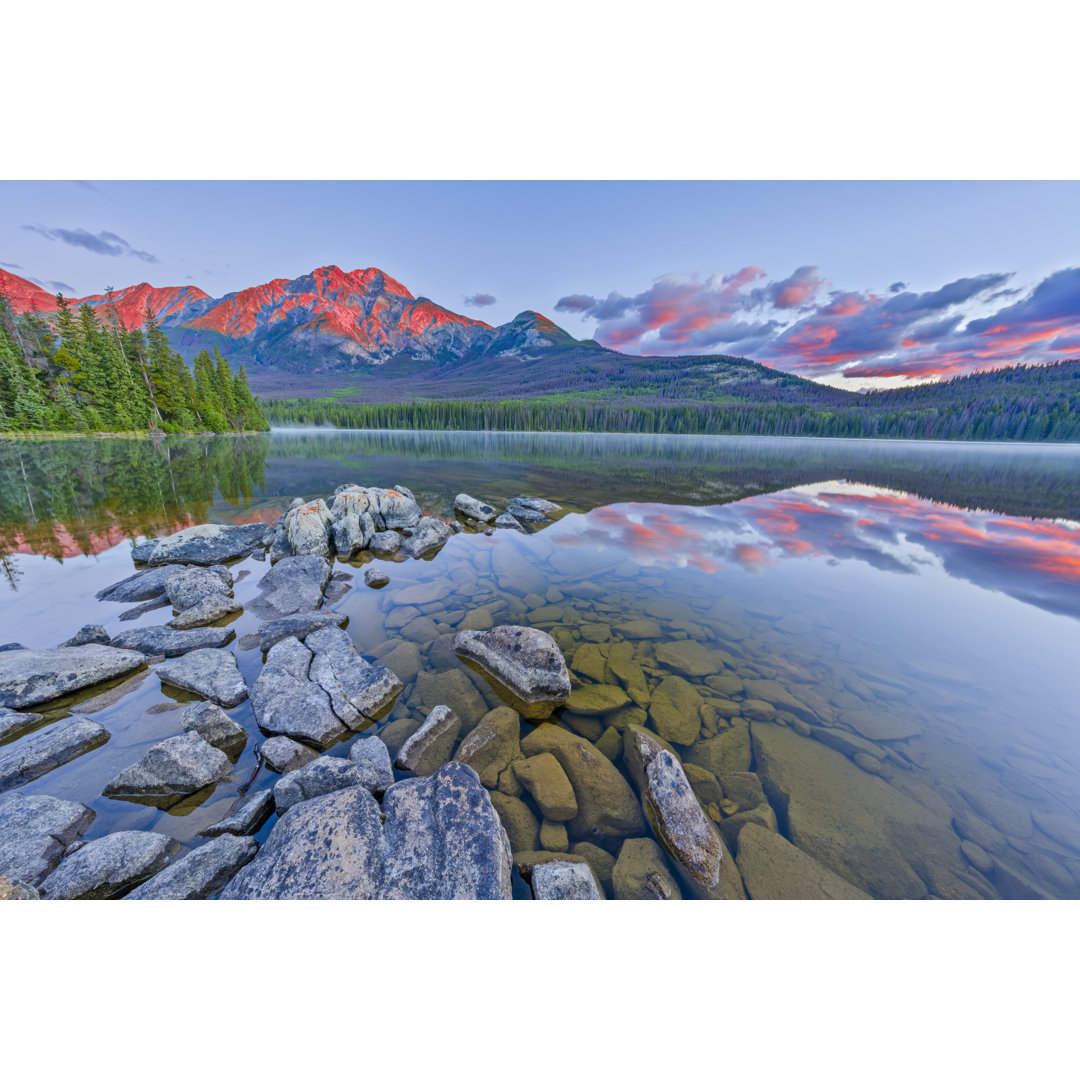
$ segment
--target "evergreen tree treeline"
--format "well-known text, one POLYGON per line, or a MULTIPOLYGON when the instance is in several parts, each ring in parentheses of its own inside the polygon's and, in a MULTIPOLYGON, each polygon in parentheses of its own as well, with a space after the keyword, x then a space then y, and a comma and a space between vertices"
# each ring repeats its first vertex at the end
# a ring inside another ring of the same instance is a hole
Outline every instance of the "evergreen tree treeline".
POLYGON ((169 340, 148 308, 143 329, 125 330, 108 302, 103 320, 85 303, 75 313, 61 293, 53 323, 32 315, 15 316, 9 303, 0 296, 0 432, 69 432, 77 434, 112 431, 215 432, 268 430, 268 425, 248 385, 243 369, 233 373, 226 359, 215 348, 213 357, 205 349, 195 357, 192 372, 169 344, 169 340))

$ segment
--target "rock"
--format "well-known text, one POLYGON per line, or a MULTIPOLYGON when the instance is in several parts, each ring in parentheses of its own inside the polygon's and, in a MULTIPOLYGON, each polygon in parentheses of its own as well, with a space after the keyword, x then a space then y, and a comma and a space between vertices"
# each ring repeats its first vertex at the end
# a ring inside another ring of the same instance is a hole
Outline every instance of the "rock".
POLYGON ((278 821, 256 858, 236 875, 222 893, 222 899, 511 899, 510 854, 504 830, 484 788, 469 767, 452 762, 430 777, 407 780, 393 785, 384 798, 385 825, 381 825, 379 807, 370 793, 358 785, 300 803, 278 821))
POLYGON ((127 894, 126 900, 197 900, 211 898, 233 877, 238 870, 253 859, 258 850, 259 844, 249 836, 223 835, 197 848, 171 864, 151 879, 127 894))
POLYGON ((34 900, 41 899, 40 891, 33 886, 23 882, 16 882, 0 875, 0 900, 34 900))
POLYGON ((405 683, 413 679, 420 673, 423 666, 423 661, 419 647, 415 642, 400 641, 387 651, 378 650, 378 658, 405 683))
POLYGON ((138 831, 119 831, 91 841, 64 859, 58 868, 43 881, 41 890, 46 899, 113 899, 163 869, 181 846, 175 839, 157 833, 138 831))
POLYGON ((291 557, 293 554, 292 548, 285 533, 283 527, 280 532, 276 534, 268 553, 269 560, 272 566, 284 558, 291 557))
POLYGON ((677 884, 669 872, 661 848, 653 841, 646 838, 625 839, 612 872, 612 884, 616 900, 681 900, 682 896, 677 884))
POLYGON ((462 740, 453 760, 469 765, 477 773, 485 787, 492 788, 496 786, 500 774, 522 756, 520 744, 520 718, 514 710, 504 706, 500 706, 486 713, 472 731, 462 740))
POLYGON ((96 624, 86 624, 72 637, 60 644, 58 648, 67 648, 90 644, 109 645, 110 636, 103 626, 96 624))
POLYGON ((608 649, 607 662, 612 672, 626 690, 632 701, 639 706, 645 707, 649 705, 651 696, 644 672, 636 657, 634 645, 630 642, 614 642, 608 649))
POLYGON ((418 675, 409 699, 410 707, 429 711, 438 704, 445 704, 461 717, 463 730, 471 731, 479 719, 487 713, 489 707, 467 675, 459 669, 448 671, 435 672, 423 671, 418 675))
POLYGON ((564 658, 555 641, 547 634, 537 629, 503 624, 487 631, 460 631, 453 637, 452 646, 455 653, 476 663, 524 702, 565 702, 570 698, 571 686, 564 658))
POLYGON ((374 534, 368 545, 368 550, 377 555, 388 556, 397 554, 402 544, 402 536, 394 531, 381 531, 374 534))
POLYGON ((327 559, 331 553, 331 540, 330 527, 333 521, 330 510, 322 499, 316 499, 290 511, 285 518, 285 533, 295 556, 319 556, 327 559))
POLYGON ((385 743, 375 735, 356 740, 350 749, 349 760, 357 766, 361 775, 360 783, 373 795, 380 796, 394 783, 394 779, 389 750, 385 743))
POLYGON ((100 645, 89 644, 77 647, 53 650, 23 649, 0 653, 0 706, 18 709, 46 702, 107 680, 129 674, 145 666, 146 660, 141 653, 100 645))
POLYGON ((291 615, 301 612, 315 611, 322 599, 323 592, 331 576, 330 562, 318 555, 295 555, 280 559, 263 577, 258 584, 261 594, 256 605, 270 612, 272 617, 291 615))
POLYGON ((429 516, 421 519, 412 536, 402 543, 399 550, 402 555, 413 558, 417 558, 444 545, 454 534, 449 525, 437 518, 429 516))
POLYGON ((25 736, 15 742, 0 746, 0 793, 30 781, 108 741, 110 734, 104 727, 85 716, 74 715, 25 736))
POLYGON ((1045 812, 1034 808, 1031 813, 1035 823, 1043 833, 1072 850, 1080 852, 1080 823, 1075 818, 1071 818, 1061 814, 1045 812))
MULTIPOLYGON (((534 799, 546 820, 553 822, 569 821, 577 816, 579 808, 570 780, 556 758, 551 753, 543 753, 514 763, 514 774, 516 778, 534 799)), ((550 846, 541 841, 541 847, 550 846)))
POLYGON ((267 653, 264 666, 251 690, 251 700, 257 722, 267 732, 303 739, 320 747, 327 746, 347 730, 333 710, 329 696, 321 686, 308 678, 313 658, 311 650, 295 638, 289 637, 278 642, 267 653))
POLYGON ((695 677, 708 676, 719 674, 725 666, 722 660, 711 650, 691 639, 664 642, 656 647, 657 662, 684 675, 695 677))
POLYGON ((150 655, 180 656, 195 650, 211 650, 220 648, 235 638, 235 631, 227 627, 217 628, 211 627, 187 630, 177 630, 162 626, 154 626, 124 630, 110 640, 113 648, 135 650, 150 655))
POLYGON ((699 710, 705 701, 694 686, 679 676, 671 676, 662 680, 654 692, 649 707, 649 717, 657 733, 669 742, 687 746, 697 741, 701 727, 699 710))
POLYGON ((456 496, 454 504, 455 510, 472 519, 485 523, 489 523, 497 517, 498 513, 493 507, 463 493, 456 496))
POLYGON ((679 755, 672 746, 659 736, 639 725, 628 725, 622 732, 623 763, 636 789, 640 792, 645 786, 645 772, 648 764, 659 750, 666 750, 678 760, 679 755))
POLYGON ((182 563, 206 566, 223 563, 230 559, 248 555, 260 542, 265 529, 265 524, 255 523, 247 525, 231 525, 208 524, 195 526, 139 547, 133 555, 136 562, 142 561, 151 566, 182 563))
POLYGON ((549 522, 551 519, 541 512, 530 508, 516 502, 511 502, 507 507, 507 515, 512 516, 518 520, 533 523, 549 522))
POLYGON ((30 712, 20 712, 6 708, 0 706, 0 740, 6 739, 39 722, 42 718, 42 714, 30 712))
POLYGON ((363 577, 365 584, 372 588, 377 589, 382 588, 390 582, 390 577, 382 570, 374 566, 370 566, 365 569, 363 577))
POLYGON ((750 771, 752 757, 749 724, 744 720, 735 719, 731 728, 721 730, 715 737, 698 741, 685 753, 686 761, 697 765, 718 776, 728 773, 750 771))
POLYGON ((276 736, 265 741, 259 748, 259 752, 269 767, 277 772, 286 773, 298 768, 317 757, 316 753, 309 748, 286 736, 276 736))
POLYGON ((535 900, 604 900, 600 885, 588 863, 561 861, 553 861, 536 866, 532 873, 530 882, 535 900))
POLYGON ((348 617, 345 613, 336 611, 310 611, 297 614, 289 615, 262 624, 258 631, 259 648, 266 653, 273 645, 287 637, 293 637, 303 641, 310 633, 327 626, 343 627, 348 621, 348 617))
POLYGON ((839 714, 838 719, 866 738, 877 741, 905 740, 921 734, 921 727, 909 721, 881 711, 872 711, 868 709, 844 709, 839 714))
POLYGON ((441 705, 434 708, 421 726, 401 747, 395 763, 397 768, 410 771, 422 776, 431 775, 449 759, 461 727, 461 719, 450 709, 441 705))
POLYGON ((230 834, 241 836, 253 834, 264 824, 274 810, 274 799, 272 789, 263 789, 243 800, 238 800, 225 818, 201 831, 200 836, 211 837, 230 834))
POLYGON ((193 731, 212 746, 228 754, 244 746, 247 740, 247 731, 239 724, 234 721, 218 706, 210 702, 200 702, 185 708, 180 718, 183 731, 188 732, 193 731))
POLYGON ((358 514, 349 512, 333 525, 333 538, 337 557, 344 560, 351 559, 368 545, 375 533, 375 528, 371 517, 368 513, 358 514))
POLYGON ((166 566, 142 570, 98 592, 96 598, 103 601, 122 602, 144 601, 163 596, 168 579, 184 567, 166 566))
POLYGON ((192 730, 184 734, 167 739, 151 747, 140 760, 123 770, 105 788, 103 794, 107 796, 137 796, 187 794, 197 791, 224 778, 231 771, 231 763, 223 752, 212 746, 192 730))
POLYGON ((522 800, 495 790, 490 795, 491 801, 496 810, 505 829, 513 852, 536 850, 539 844, 539 822, 522 800))
POLYGON ((775 813, 770 805, 766 802, 759 806, 749 810, 736 813, 716 823, 726 843, 730 845, 737 844, 738 835, 746 824, 754 824, 773 832, 779 832, 778 824, 775 813))
POLYGON ((783 837, 756 824, 748 823, 739 833, 736 861, 750 898, 756 900, 870 900, 868 894, 837 875, 793 845, 783 837))
POLYGON ((543 820, 540 826, 539 839, 541 849, 562 853, 569 852, 569 840, 567 830, 564 824, 543 820))
POLYGON ((377 492, 378 512, 386 529, 403 529, 416 527, 422 520, 422 512, 408 491, 369 489, 369 493, 377 492))
POLYGON ((165 592, 173 607, 178 611, 183 612, 212 597, 227 599, 231 593, 231 582, 225 582, 218 573, 198 567, 184 567, 178 569, 165 580, 165 592))
POLYGON ((119 616, 120 621, 132 621, 151 611, 160 609, 171 606, 166 598, 162 598, 137 605, 122 612, 119 616))
POLYGON ((648 618, 639 618, 616 624, 612 628, 626 639, 652 639, 659 638, 663 632, 661 626, 656 620, 648 618))
POLYGON ((755 721, 766 722, 774 719, 777 713, 775 706, 768 702, 756 699, 746 699, 741 704, 741 711, 747 718, 755 721))
POLYGON ((248 688, 238 668, 236 658, 231 652, 208 648, 194 650, 158 666, 154 669, 158 677, 163 683, 185 689, 209 699, 227 708, 231 708, 247 698, 248 688))
POLYGON ((95 819, 95 812, 82 804, 45 795, 14 792, 0 798, 0 878, 36 886, 55 868, 66 848, 79 839, 95 819))
POLYGON ((528 758, 545 752, 554 755, 570 780, 579 809, 578 815, 569 822, 570 834, 579 839, 593 839, 598 836, 615 837, 635 835, 645 831, 645 823, 638 801, 626 780, 610 761, 585 740, 553 724, 543 724, 520 741, 522 749, 528 758))
POLYGON ((494 520, 494 525, 496 528, 507 529, 523 533, 527 532, 522 524, 513 516, 508 513, 504 513, 497 516, 494 520))
POLYGON ((970 841, 965 840, 960 843, 961 851, 967 860, 975 869, 984 874, 992 873, 995 864, 993 858, 980 846, 970 841))
POLYGON ((309 676, 328 693, 333 710, 344 723, 353 728, 363 726, 363 721, 377 718, 387 710, 404 687, 401 680, 386 667, 373 665, 360 656, 346 633, 340 628, 329 626, 310 633, 305 639, 305 645, 314 655, 309 676))
POLYGON ((224 594, 214 594, 205 598, 168 621, 166 627, 180 631, 209 625, 228 615, 242 610, 242 605, 237 601, 224 594))
POLYGON ((556 512, 562 509, 558 504, 542 498, 532 497, 524 497, 520 496, 511 501, 519 506, 546 514, 556 512))
POLYGON ((364 776, 362 770, 353 762, 340 758, 321 756, 290 772, 277 781, 274 787, 274 799, 277 812, 280 816, 298 803, 345 788, 360 785, 364 776))
POLYGON ((612 886, 612 872, 616 862, 616 858, 604 849, 594 844, 587 842, 578 842, 571 846, 570 853, 584 859, 591 867, 597 879, 605 890, 610 890, 612 886))
POLYGON ((581 715, 590 716, 606 715, 630 703, 630 698, 622 688, 600 683, 594 683, 581 686, 572 691, 567 702, 567 708, 581 715))

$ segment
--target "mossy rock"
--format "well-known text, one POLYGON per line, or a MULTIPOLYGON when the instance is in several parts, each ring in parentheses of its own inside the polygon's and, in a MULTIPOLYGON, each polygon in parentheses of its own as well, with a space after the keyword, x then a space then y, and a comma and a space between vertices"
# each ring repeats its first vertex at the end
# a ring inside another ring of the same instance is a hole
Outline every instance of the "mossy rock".
POLYGON ((682 894, 678 884, 670 871, 663 851, 653 840, 643 837, 625 840, 612 870, 612 888, 616 900, 682 900, 682 894))
POLYGON ((403 744, 420 728, 422 721, 409 717, 402 717, 392 721, 377 731, 378 736, 387 746, 391 759, 395 759, 403 744))
POLYGON ((539 846, 539 823, 526 804, 521 800, 498 791, 489 792, 491 801, 507 834, 512 851, 517 850, 533 851, 539 846))
POLYGON ((612 873, 617 859, 603 848, 586 841, 573 844, 570 849, 571 854, 581 857, 589 864, 597 878, 609 893, 612 888, 612 873))
POLYGON ((759 721, 770 721, 776 716, 777 711, 774 705, 763 700, 755 699, 747 699, 741 703, 741 713, 750 720, 759 721))
POLYGON ((622 742, 618 729, 611 727, 607 727, 603 734, 594 744, 597 749, 613 762, 617 760, 621 752, 622 742))
POLYGON ((669 676, 663 680, 653 693, 649 708, 649 716, 654 729, 665 741, 689 746, 697 740, 701 728, 700 709, 705 702, 697 688, 681 677, 669 676))
POLYGON ((759 777, 755 772, 745 771, 743 772, 732 772, 721 774, 718 778, 724 793, 724 797, 736 805, 739 811, 748 810, 768 802, 759 777))
POLYGON ((685 754, 686 761, 695 764, 719 777, 728 772, 746 772, 750 770, 752 757, 748 722, 744 720, 734 720, 733 726, 710 739, 698 741, 685 754))
POLYGON ((737 845, 737 838, 742 828, 747 824, 754 824, 775 832, 780 831, 774 809, 766 802, 752 809, 739 812, 723 818, 716 823, 727 845, 737 845))
POLYGON ((612 643, 608 651, 607 663, 611 673, 624 688, 634 703, 643 707, 647 706, 651 696, 648 687, 646 677, 641 665, 637 660, 634 646, 629 642, 612 643))
POLYGON ((565 824, 553 822, 545 819, 540 825, 539 838, 540 849, 563 853, 569 851, 569 838, 565 824))
MULTIPOLYGON (((548 822, 565 822, 577 816, 579 809, 571 782, 556 757, 549 753, 542 753, 515 762, 513 768, 516 779, 531 795, 548 822)), ((542 841, 541 846, 546 848, 550 846, 542 841)))
POLYGON ((715 804, 719 805, 725 798, 724 789, 714 775, 705 769, 690 762, 686 762, 683 767, 688 779, 695 794, 704 805, 715 804))
POLYGON ((497 786, 500 774, 522 756, 520 744, 520 718, 514 710, 502 705, 486 713, 472 731, 463 739, 453 759, 468 765, 476 772, 484 786, 490 789, 497 786))
POLYGON ((735 675, 729 674, 709 676, 705 679, 705 683, 708 687, 724 697, 729 699, 732 695, 744 693, 744 684, 742 679, 735 675))
POLYGON ((598 683, 604 681, 607 660, 595 643, 587 643, 581 645, 577 648, 569 665, 570 670, 598 683))
POLYGON ((717 651, 708 648, 697 641, 690 639, 675 641, 667 641, 657 646, 656 651, 657 662, 673 671, 694 677, 711 676, 721 673, 725 667, 724 659, 717 651))
POLYGON ((621 731, 632 725, 644 727, 648 720, 648 713, 637 705, 628 705, 604 717, 604 721, 607 725, 621 731))
POLYGON ((573 731, 580 736, 594 743, 598 741, 605 729, 604 723, 596 717, 579 715, 565 710, 560 716, 560 720, 573 731))
POLYGON ((630 697, 622 688, 601 683, 595 683, 582 686, 572 691, 566 704, 567 710, 587 716, 600 716, 617 710, 630 703, 630 697))

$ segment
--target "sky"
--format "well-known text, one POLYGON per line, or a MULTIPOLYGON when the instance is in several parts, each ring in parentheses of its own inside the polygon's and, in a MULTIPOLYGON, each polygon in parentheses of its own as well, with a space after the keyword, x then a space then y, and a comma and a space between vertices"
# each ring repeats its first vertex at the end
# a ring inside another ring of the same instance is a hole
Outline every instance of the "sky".
POLYGON ((547 315, 573 334, 634 354, 729 353, 851 389, 942 377, 1019 362, 1038 363, 1080 356, 1080 183, 1068 181, 655 181, 8 181, 0 183, 0 268, 76 297, 146 281, 155 286, 195 284, 214 297, 332 263, 347 270, 375 266, 447 308, 496 325, 529 308, 547 315))

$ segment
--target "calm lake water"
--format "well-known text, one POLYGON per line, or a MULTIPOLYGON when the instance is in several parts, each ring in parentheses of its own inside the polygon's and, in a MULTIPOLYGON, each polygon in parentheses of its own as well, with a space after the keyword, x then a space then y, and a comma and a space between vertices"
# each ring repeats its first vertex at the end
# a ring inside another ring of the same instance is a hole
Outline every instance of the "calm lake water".
MULTIPOLYGON (((343 482, 411 488, 422 507, 448 519, 461 490, 498 505, 516 495, 544 496, 563 506, 555 521, 527 535, 463 533, 430 559, 385 564, 392 583, 378 592, 363 586, 360 568, 369 556, 341 565, 325 605, 349 614, 348 633, 363 654, 390 666, 406 685, 393 710, 373 727, 395 751, 435 704, 449 704, 470 725, 501 700, 492 684, 457 661, 448 644, 456 628, 512 622, 544 628, 560 643, 578 685, 610 685, 606 710, 585 693, 550 718, 620 759, 619 732, 644 723, 672 741, 702 802, 739 862, 739 828, 748 821, 774 829, 819 863, 876 898, 1077 898, 1080 886, 1080 448, 669 436, 288 431, 261 437, 0 441, 0 640, 50 648, 90 621, 111 631, 168 621, 167 607, 121 623, 122 605, 98 602, 94 592, 132 572, 131 540, 203 522, 273 521, 295 497, 326 497, 343 482)), ((111 732, 110 742, 18 789, 83 801, 98 813, 86 839, 124 828, 157 830, 195 847, 199 831, 226 815, 242 786, 270 787, 278 777, 256 763, 260 735, 248 701, 228 712, 251 734, 230 778, 166 810, 100 795, 106 783, 157 741, 179 733, 177 710, 192 698, 161 686, 151 669, 44 709, 46 724, 74 712, 90 714, 111 732)), ((259 620, 246 610, 229 620, 241 669, 250 685, 262 665, 250 640, 259 620)), ((269 564, 252 558, 232 566, 237 600, 250 601, 269 564)), ((752 896, 782 895, 784 865, 753 877, 752 896)), ((353 734, 328 752, 347 756, 353 734)))

